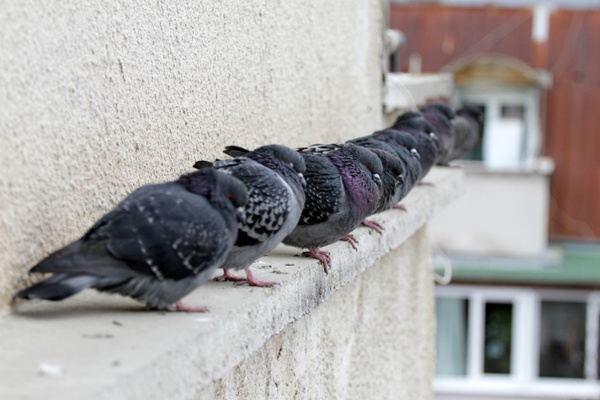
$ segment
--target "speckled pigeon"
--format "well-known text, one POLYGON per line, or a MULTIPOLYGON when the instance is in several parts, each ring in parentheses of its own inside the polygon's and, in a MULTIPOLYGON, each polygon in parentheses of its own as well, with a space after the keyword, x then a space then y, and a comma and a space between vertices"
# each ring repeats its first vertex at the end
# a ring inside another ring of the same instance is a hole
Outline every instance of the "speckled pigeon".
POLYGON ((435 102, 422 107, 420 110, 431 125, 439 141, 438 156, 436 160, 436 164, 445 166, 448 165, 450 155, 452 154, 456 142, 455 123, 455 113, 453 109, 446 104, 441 102, 435 102))
POLYGON ((431 124, 427 121, 422 113, 411 111, 403 114, 399 116, 394 124, 391 128, 401 131, 410 133, 417 140, 416 149, 420 156, 421 172, 419 180, 420 182, 435 163, 438 153, 439 142, 437 137, 434 133, 431 124))
POLYGON ((212 170, 207 170, 184 175, 174 182, 143 186, 132 193, 91 227, 82 238, 52 254, 30 270, 36 273, 53 273, 51 277, 17 293, 17 297, 61 300, 88 288, 125 295, 144 303, 152 309, 179 311, 204 311, 205 307, 186 306, 180 299, 205 282, 222 263, 233 246, 237 235, 236 222, 236 210, 247 202, 246 190, 240 181, 228 175, 212 170))
MULTIPOLYGON (((250 269, 252 263, 276 247, 297 225, 305 202, 304 186, 305 182, 303 175, 305 164, 303 158, 293 149, 280 145, 266 145, 251 151, 235 146, 228 146, 224 152, 236 158, 212 162, 213 168, 229 173, 243 182, 247 189, 249 199, 244 209, 243 217, 238 222, 238 236, 235 245, 223 265, 224 275, 215 279, 236 281, 254 286, 271 286, 277 283, 257 280, 250 269), (228 269, 245 270, 246 278, 240 278, 230 274, 228 269)), ((195 167, 201 168, 211 164, 205 162, 197 162, 195 167)))
POLYGON ((306 163, 306 203, 297 227, 282 242, 295 247, 310 249, 302 255, 315 258, 321 261, 327 274, 331 260, 329 252, 320 250, 319 248, 336 242, 359 226, 366 216, 373 212, 378 205, 380 193, 381 181, 380 175, 383 171, 381 162, 375 154, 364 148, 351 144, 344 144, 339 149, 322 154, 313 153, 311 149, 303 149, 301 153, 306 163))

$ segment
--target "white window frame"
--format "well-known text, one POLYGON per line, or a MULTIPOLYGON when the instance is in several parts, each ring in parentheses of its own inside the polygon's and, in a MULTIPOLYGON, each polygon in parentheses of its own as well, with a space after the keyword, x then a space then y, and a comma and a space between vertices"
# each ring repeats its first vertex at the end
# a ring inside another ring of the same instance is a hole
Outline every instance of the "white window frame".
POLYGON ((598 326, 600 319, 600 292, 581 290, 551 290, 547 289, 462 285, 436 286, 436 297, 465 299, 469 301, 468 324, 468 335, 466 361, 466 376, 436 376, 434 384, 437 399, 453 399, 457 396, 480 396, 481 399, 518 397, 525 399, 533 399, 543 396, 550 399, 600 399, 600 381, 596 379, 597 373, 596 357, 598 353, 598 326), (586 352, 585 379, 544 378, 538 376, 541 301, 551 301, 570 301, 583 302, 587 304, 586 327, 586 352), (485 322, 484 305, 489 302, 513 303, 512 343, 511 354, 511 373, 506 375, 502 374, 487 374, 483 372, 485 322))
MULTIPOLYGON (((523 106, 525 110, 524 118, 526 133, 526 143, 522 155, 524 162, 524 167, 528 167, 541 154, 541 129, 539 120, 540 106, 540 92, 538 88, 501 88, 484 84, 470 87, 460 87, 458 91, 458 97, 462 103, 477 103, 485 105, 486 109, 484 125, 488 127, 500 118, 501 108, 503 104, 519 106, 523 106)), ((484 133, 484 141, 487 139, 484 133)))

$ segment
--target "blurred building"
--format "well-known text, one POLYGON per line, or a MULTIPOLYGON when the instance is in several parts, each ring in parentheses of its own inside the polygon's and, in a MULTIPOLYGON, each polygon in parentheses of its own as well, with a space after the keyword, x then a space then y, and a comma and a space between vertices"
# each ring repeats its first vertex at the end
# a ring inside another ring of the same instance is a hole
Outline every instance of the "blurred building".
POLYGON ((395 60, 400 71, 453 72, 456 86, 452 104, 478 106, 485 114, 484 136, 478 148, 458 163, 467 170, 466 195, 429 224, 440 274, 452 274, 451 284, 437 287, 437 354, 435 387, 436 399, 600 399, 599 331, 600 327, 600 187, 599 138, 600 114, 595 110, 600 101, 600 15, 599 1, 544 2, 537 5, 524 1, 444 1, 436 2, 392 2, 389 27, 403 31, 408 41, 395 60))

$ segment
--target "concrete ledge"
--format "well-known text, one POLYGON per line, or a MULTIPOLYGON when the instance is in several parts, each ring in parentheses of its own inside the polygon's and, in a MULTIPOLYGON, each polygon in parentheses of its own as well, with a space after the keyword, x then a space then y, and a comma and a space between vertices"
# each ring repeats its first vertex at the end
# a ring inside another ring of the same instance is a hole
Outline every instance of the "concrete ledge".
POLYGON ((204 314, 146 312, 139 304, 124 298, 100 294, 90 291, 60 303, 23 303, 0 321, 0 399, 105 399, 128 398, 161 399, 196 399, 203 387, 225 376, 241 363, 260 349, 269 339, 331 297, 335 292, 354 279, 377 260, 405 242, 439 210, 458 196, 462 190, 464 174, 457 168, 434 168, 424 180, 433 184, 416 187, 403 202, 408 209, 406 213, 396 210, 388 211, 372 218, 386 226, 382 236, 361 227, 354 233, 360 243, 359 251, 353 251, 345 242, 328 246, 333 258, 332 271, 326 277, 317 261, 297 256, 301 251, 282 245, 254 266, 258 279, 279 280, 280 285, 272 289, 234 287, 230 284, 210 282, 186 298, 188 303, 207 305, 212 312, 204 314))

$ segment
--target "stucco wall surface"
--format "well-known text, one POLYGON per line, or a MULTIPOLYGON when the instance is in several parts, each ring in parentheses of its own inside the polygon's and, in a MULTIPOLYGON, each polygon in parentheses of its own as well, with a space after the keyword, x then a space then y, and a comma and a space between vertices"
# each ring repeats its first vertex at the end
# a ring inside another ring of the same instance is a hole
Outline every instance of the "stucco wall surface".
POLYGON ((196 159, 215 159, 224 145, 233 143, 249 147, 275 142, 293 146, 351 138, 371 132, 382 125, 381 106, 382 93, 380 57, 385 1, 282 1, 260 0, 236 1, 52 1, 42 2, 6 0, 0 8, 0 246, 0 311, 5 308, 16 289, 26 284, 26 270, 51 251, 79 237, 84 230, 134 188, 143 184, 171 179, 190 169, 196 159))
POLYGON ((262 348, 231 371, 222 379, 205 388, 196 400, 281 399, 411 399, 427 400, 432 398, 432 378, 434 371, 435 334, 433 280, 428 239, 424 227, 397 249, 388 254, 329 299, 326 307, 319 307, 270 339, 262 348))

